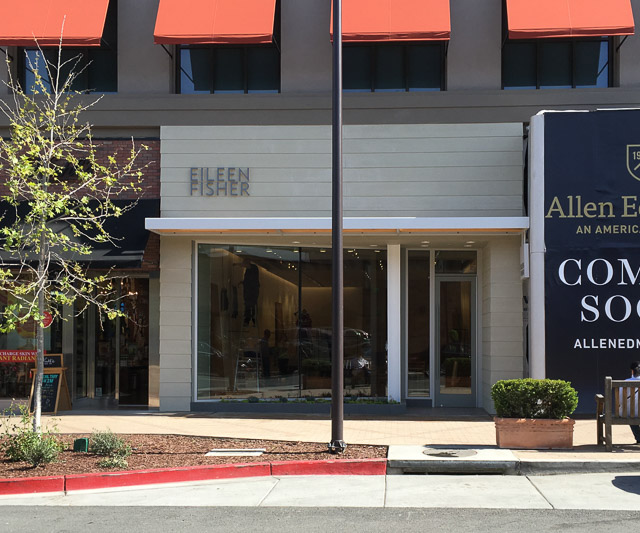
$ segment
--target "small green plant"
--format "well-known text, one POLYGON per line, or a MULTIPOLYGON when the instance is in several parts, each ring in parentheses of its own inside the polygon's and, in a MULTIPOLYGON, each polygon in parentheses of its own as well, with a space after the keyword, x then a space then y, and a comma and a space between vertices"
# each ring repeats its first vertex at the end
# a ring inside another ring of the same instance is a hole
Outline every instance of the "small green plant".
POLYGON ((128 462, 124 457, 120 456, 110 456, 102 459, 98 462, 98 466, 102 468, 117 468, 122 469, 128 467, 128 462))
POLYGON ((545 379, 539 380, 527 378, 525 379, 502 380, 495 383, 491 389, 491 394, 498 417, 505 418, 562 419, 569 417, 576 409, 578 402, 578 394, 568 381, 545 379))
POLYGON ((111 458, 118 457, 125 459, 131 455, 131 446, 122 438, 113 433, 110 429, 103 431, 94 431, 90 437, 90 451, 95 454, 111 458))
POLYGON ((0 448, 10 461, 25 461, 34 467, 44 464, 54 462, 63 449, 63 445, 56 435, 51 431, 45 430, 39 433, 33 431, 33 418, 29 411, 27 406, 21 404, 18 408, 18 415, 13 415, 15 410, 14 406, 3 412, 0 421, 0 427, 2 427, 2 438, 0 442, 0 448))

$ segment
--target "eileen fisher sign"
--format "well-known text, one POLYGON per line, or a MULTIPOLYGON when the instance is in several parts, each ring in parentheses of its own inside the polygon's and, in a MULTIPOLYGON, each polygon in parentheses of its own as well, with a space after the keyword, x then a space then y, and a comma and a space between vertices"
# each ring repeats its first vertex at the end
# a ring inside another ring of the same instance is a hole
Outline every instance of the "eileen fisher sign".
POLYGON ((205 167, 193 167, 189 169, 190 183, 190 196, 204 196, 233 197, 250 196, 249 190, 250 182, 250 169, 238 167, 217 167, 213 168, 205 167))
POLYGON ((545 276, 545 364, 547 377, 568 380, 579 391, 579 412, 594 411, 593 394, 602 391, 605 375, 620 379, 628 377, 629 362, 640 359, 640 230, 640 182, 634 173, 640 174, 640 156, 635 148, 640 144, 640 110, 580 113, 549 113, 544 116, 544 212, 545 276))

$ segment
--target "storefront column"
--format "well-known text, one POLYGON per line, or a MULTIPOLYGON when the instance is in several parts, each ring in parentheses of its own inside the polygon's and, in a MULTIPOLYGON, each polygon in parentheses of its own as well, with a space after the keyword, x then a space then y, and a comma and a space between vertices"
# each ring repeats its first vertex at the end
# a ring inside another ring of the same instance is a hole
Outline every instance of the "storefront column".
POLYGON ((401 401, 401 385, 402 381, 401 362, 401 251, 400 244, 388 244, 387 249, 387 284, 388 288, 387 300, 388 348, 387 352, 388 368, 388 399, 395 401, 401 401))
POLYGON ((544 256, 545 252, 544 241, 544 123, 542 115, 537 115, 531 118, 530 139, 531 146, 529 150, 530 158, 530 210, 529 214, 531 223, 530 232, 530 308, 529 312, 530 348, 530 377, 537 379, 545 379, 545 297, 544 274, 544 256))

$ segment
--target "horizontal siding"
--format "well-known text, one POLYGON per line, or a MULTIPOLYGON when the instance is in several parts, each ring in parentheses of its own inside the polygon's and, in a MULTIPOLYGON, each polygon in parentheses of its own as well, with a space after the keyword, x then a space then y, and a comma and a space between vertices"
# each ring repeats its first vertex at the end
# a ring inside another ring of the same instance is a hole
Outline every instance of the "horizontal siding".
MULTIPOLYGON (((372 211, 381 216, 520 216, 522 212, 522 124, 402 125, 345 126, 343 153, 344 183, 344 208, 346 216, 370 216, 372 211)), ((213 217, 329 216, 331 207, 331 132, 329 126, 231 126, 227 127, 162 127, 162 217, 213 217), (191 167, 222 168, 250 168, 249 196, 203 196, 191 194, 189 178, 191 167)))

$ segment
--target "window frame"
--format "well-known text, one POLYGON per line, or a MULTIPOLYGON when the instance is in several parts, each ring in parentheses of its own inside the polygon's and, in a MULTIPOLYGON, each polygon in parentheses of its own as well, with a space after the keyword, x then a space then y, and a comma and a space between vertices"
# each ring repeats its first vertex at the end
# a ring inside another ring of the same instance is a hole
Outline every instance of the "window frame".
POLYGON ((607 84, 607 88, 613 87, 614 77, 613 67, 614 63, 614 37, 593 37, 591 38, 559 38, 521 39, 513 40, 505 39, 502 47, 501 60, 501 90, 534 90, 533 88, 527 87, 505 86, 505 73, 506 69, 505 60, 505 47, 510 43, 534 44, 535 48, 535 71, 536 85, 535 90, 546 90, 548 87, 541 87, 541 49, 543 44, 556 43, 569 43, 571 48, 571 85, 570 89, 580 89, 599 88, 597 87, 578 87, 576 84, 577 75, 576 68, 576 45, 580 43, 597 43, 608 42, 608 49, 606 66, 608 67, 607 84))
POLYGON ((446 91, 446 62, 448 50, 448 40, 444 41, 417 41, 395 42, 365 42, 361 43, 357 42, 343 43, 343 92, 355 93, 362 92, 377 92, 381 93, 392 92, 439 92, 446 91), (409 86, 410 77, 409 66, 409 48, 416 46, 427 46, 430 45, 439 47, 440 57, 440 88, 413 88, 409 86), (404 87, 400 87, 393 89, 380 89, 375 86, 378 67, 376 57, 376 49, 380 47, 402 47, 403 65, 403 83, 404 87), (359 89, 344 89, 344 50, 357 47, 360 48, 368 48, 370 51, 370 87, 359 89))
MULTIPOLYGON (((88 87, 79 89, 78 91, 87 94, 117 94, 118 88, 118 2, 114 0, 110 0, 101 39, 101 43, 99 47, 66 46, 62 48, 62 52, 69 52, 75 56, 81 55, 79 66, 79 70, 87 69, 87 83, 88 87), (94 89, 90 87, 91 83, 89 77, 88 67, 93 60, 90 59, 90 52, 97 49, 108 50, 114 54, 116 63, 115 76, 115 91, 106 91, 94 89), (115 39, 111 42, 105 41, 105 35, 111 33, 115 39), (113 25, 113 28, 108 28, 109 23, 113 25)), ((18 47, 18 59, 16 63, 18 71, 18 78, 21 85, 26 93, 30 94, 30 88, 26 86, 27 72, 29 66, 26 57, 27 52, 39 50, 38 46, 34 46, 18 47)), ((47 47, 40 47, 43 52, 59 48, 57 46, 47 47)))
POLYGON ((183 93, 181 83, 182 73, 188 74, 183 69, 181 64, 182 60, 182 51, 195 49, 211 51, 211 70, 212 72, 208 94, 256 94, 281 93, 281 77, 282 61, 280 48, 274 43, 266 45, 252 45, 244 44, 222 45, 176 45, 175 50, 176 63, 175 74, 175 81, 176 94, 195 94, 193 93, 183 93), (278 80, 277 89, 266 91, 250 90, 248 86, 249 76, 248 60, 249 50, 253 50, 258 48, 272 48, 277 51, 278 61, 277 78, 278 80), (216 51, 222 49, 241 49, 243 54, 242 61, 243 83, 243 89, 235 91, 223 90, 225 91, 215 91, 215 84, 216 80, 215 75, 216 51))
POLYGON ((505 47, 510 43, 535 44, 535 71, 536 85, 535 90, 547 90, 545 87, 541 88, 540 83, 541 68, 540 64, 541 46, 544 43, 570 43, 571 47, 571 89, 588 89, 597 87, 576 87, 576 43, 608 41, 608 56, 606 65, 608 65, 608 73, 607 88, 613 87, 615 79, 614 67, 615 51, 616 53, 614 37, 610 36, 577 37, 559 38, 509 39, 508 16, 506 4, 506 0, 502 1, 502 22, 503 36, 501 50, 501 90, 534 90, 528 87, 508 87, 505 89, 505 47))

